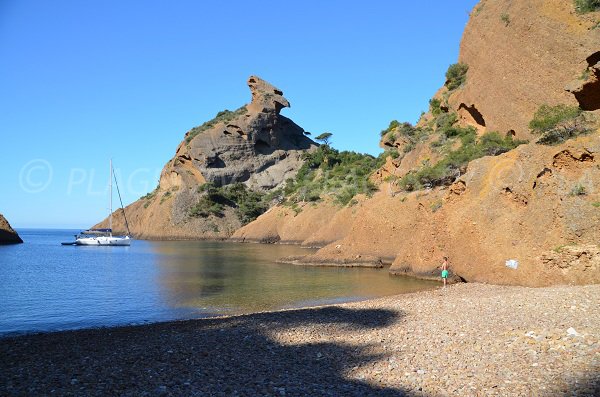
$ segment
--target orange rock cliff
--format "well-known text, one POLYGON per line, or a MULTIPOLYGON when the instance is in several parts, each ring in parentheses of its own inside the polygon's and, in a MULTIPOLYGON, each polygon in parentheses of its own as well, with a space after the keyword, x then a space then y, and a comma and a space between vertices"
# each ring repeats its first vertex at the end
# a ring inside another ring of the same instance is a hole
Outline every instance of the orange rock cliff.
POLYGON ((437 279, 442 256, 449 256, 451 269, 457 277, 470 281, 538 286, 562 283, 600 283, 600 252, 597 245, 600 238, 600 137, 593 121, 598 119, 600 106, 598 83, 600 30, 598 26, 600 12, 578 14, 572 2, 553 0, 535 1, 482 1, 474 8, 462 39, 459 63, 468 66, 463 83, 451 89, 448 83, 434 95, 430 111, 422 117, 417 126, 435 130, 419 140, 401 133, 402 125, 383 132, 382 146, 394 153, 374 177, 381 189, 371 198, 361 198, 355 206, 340 209, 331 204, 305 205, 299 214, 285 207, 277 207, 234 233, 234 238, 247 241, 287 241, 323 247, 314 255, 293 259, 294 263, 350 266, 391 264, 390 272, 437 279), (449 140, 445 145, 436 129, 441 119, 455 117, 457 126, 474 128, 478 137, 495 130, 499 134, 531 141, 499 156, 488 156, 472 161, 451 178, 455 181, 450 186, 428 187, 412 192, 403 191, 393 182, 418 169, 423 163, 435 164, 459 143, 449 140), (541 105, 581 107, 593 133, 554 146, 536 144, 537 137, 531 133, 529 122, 541 105), (517 269, 506 266, 508 260, 516 260, 517 269))

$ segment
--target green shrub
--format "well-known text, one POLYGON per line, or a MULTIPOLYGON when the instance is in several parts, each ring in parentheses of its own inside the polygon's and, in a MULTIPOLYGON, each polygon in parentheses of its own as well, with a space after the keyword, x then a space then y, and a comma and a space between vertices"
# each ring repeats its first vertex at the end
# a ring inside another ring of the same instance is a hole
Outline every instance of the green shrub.
POLYGON ((414 137, 419 134, 420 129, 407 122, 403 122, 397 127, 400 134, 406 137, 414 137))
POLYGON ((555 106, 543 105, 537 110, 529 124, 532 133, 542 135, 537 142, 541 144, 554 144, 563 142, 566 140, 589 132, 585 122, 582 118, 582 111, 579 107, 560 104, 555 106))
POLYGON ((479 140, 476 139, 476 130, 470 126, 466 128, 460 128, 460 132, 459 136, 462 144, 459 148, 448 153, 444 158, 434 165, 425 165, 419 169, 411 172, 400 179, 398 183, 401 188, 407 191, 411 191, 451 184, 457 177, 461 175, 468 163, 473 160, 488 155, 497 155, 511 150, 521 144, 526 142, 513 140, 511 136, 503 138, 496 132, 490 132, 481 136, 479 140))
POLYGON ((533 133, 541 134, 551 130, 556 127, 562 122, 573 119, 581 114, 581 108, 574 106, 562 105, 551 106, 544 104, 537 110, 529 124, 529 127, 533 133))
POLYGON ((207 217, 211 215, 219 217, 224 216, 224 212, 227 207, 233 208, 240 221, 244 224, 251 222, 267 210, 273 197, 262 193, 250 190, 243 183, 237 183, 219 187, 211 183, 206 183, 198 187, 198 192, 205 194, 200 198, 197 204, 190 208, 189 215, 195 217, 207 217))
POLYGON ((476 130, 473 126, 464 127, 456 126, 452 125, 452 126, 441 127, 441 132, 448 138, 459 137, 463 138, 464 137, 475 138, 476 134, 476 130))
POLYGON ((446 73, 446 81, 445 86, 451 91, 461 86, 466 80, 466 74, 468 70, 468 65, 460 63, 450 65, 446 73))
POLYGON ((397 138, 396 134, 394 133, 392 133, 388 135, 386 139, 386 142, 392 145, 394 144, 397 138))
POLYGON ((437 116, 441 114, 443 112, 441 108, 441 102, 439 99, 433 98, 429 101, 430 109, 430 110, 433 116, 437 116))
POLYGON ((218 112, 216 116, 212 119, 208 121, 197 127, 192 128, 186 135, 185 141, 188 143, 195 137, 199 134, 205 131, 214 127, 219 123, 227 123, 239 116, 247 113, 247 108, 243 106, 234 111, 225 110, 218 112))
POLYGON ((600 202, 595 202, 591 204, 593 205, 591 206, 594 206, 596 208, 600 208, 600 202))
POLYGON ((586 193, 586 187, 580 184, 576 184, 572 189, 570 193, 571 196, 576 196, 585 195, 586 193))
POLYGON ((436 130, 445 134, 447 130, 451 127, 458 121, 458 117, 456 113, 443 113, 435 118, 434 123, 436 130))
POLYGON ((170 198, 172 195, 171 191, 166 191, 161 198, 159 205, 163 204, 163 202, 170 198))
POLYGON ((592 74, 590 69, 588 68, 586 68, 578 78, 580 80, 584 81, 588 81, 590 78, 592 74))
POLYGON ((195 217, 200 217, 204 218, 208 217, 212 215, 219 217, 224 216, 224 208, 223 204, 218 203, 214 202, 207 196, 202 196, 197 203, 197 204, 190 208, 188 212, 190 216, 195 217))
POLYGON ((409 153, 411 151, 416 147, 415 143, 411 143, 413 142, 406 144, 403 148, 403 152, 405 153, 409 153))
POLYGON ((148 200, 150 200, 154 198, 158 192, 159 188, 159 186, 157 186, 154 190, 141 197, 141 199, 148 200))
POLYGON ((589 12, 593 12, 599 10, 600 10, 600 0, 574 0, 574 3, 576 11, 581 14, 589 12))
POLYGON ((285 201, 289 203, 318 201, 327 195, 332 196, 335 202, 342 205, 347 205, 356 194, 371 194, 376 190, 376 186, 368 180, 371 174, 383 165, 387 157, 393 151, 386 151, 376 158, 371 155, 345 151, 340 152, 328 146, 320 146, 317 150, 303 155, 304 163, 294 179, 288 179, 284 189, 285 201))
POLYGON ((489 155, 494 156, 507 152, 513 149, 522 144, 528 143, 527 141, 521 140, 514 140, 512 136, 510 135, 503 137, 499 133, 495 131, 491 131, 486 133, 480 137, 479 142, 481 149, 485 155, 489 155))
POLYGON ((504 26, 509 26, 510 23, 510 21, 511 23, 509 14, 505 13, 502 13, 500 17, 501 21, 506 25, 504 26))
POLYGON ((381 131, 380 134, 383 138, 383 136, 397 128, 400 124, 397 120, 392 120, 387 128, 381 131))
POLYGON ((385 150, 383 154, 381 155, 384 157, 391 157, 392 159, 396 159, 401 156, 397 149, 388 149, 390 150, 385 150))

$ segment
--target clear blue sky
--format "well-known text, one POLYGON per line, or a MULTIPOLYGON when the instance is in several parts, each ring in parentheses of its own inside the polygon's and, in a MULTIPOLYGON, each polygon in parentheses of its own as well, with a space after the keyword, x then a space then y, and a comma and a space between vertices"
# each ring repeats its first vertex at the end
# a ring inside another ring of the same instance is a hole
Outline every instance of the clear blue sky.
POLYGON ((332 132, 334 148, 379 154, 379 133, 392 119, 415 122, 443 81, 448 65, 457 61, 460 37, 476 0, 414 2, 392 1, 264 1, 158 1, 0 0, 0 187, 0 210, 15 227, 86 227, 107 216, 108 159, 113 157, 126 205, 155 187, 163 165, 171 158, 187 130, 213 117, 219 110, 237 108, 251 100, 245 79, 255 73, 283 90, 292 107, 281 112, 309 132, 332 132))

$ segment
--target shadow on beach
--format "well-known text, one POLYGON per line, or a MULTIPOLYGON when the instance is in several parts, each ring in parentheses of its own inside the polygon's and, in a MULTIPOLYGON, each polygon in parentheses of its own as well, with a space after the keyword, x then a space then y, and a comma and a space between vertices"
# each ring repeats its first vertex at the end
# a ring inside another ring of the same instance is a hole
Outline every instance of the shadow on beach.
POLYGON ((348 379, 343 375, 355 367, 363 367, 382 357, 371 352, 372 345, 360 344, 349 345, 323 341, 329 327, 353 332, 383 327, 398 321, 403 314, 396 311, 371 309, 361 310, 336 307, 326 307, 250 315, 223 319, 194 320, 130 327, 84 330, 23 336, 0 339, 0 395, 7 395, 219 395, 228 396, 232 395, 391 396, 409 396, 407 392, 399 389, 381 388, 359 380, 348 379), (272 338, 274 332, 293 333, 299 327, 310 334, 320 335, 319 342, 303 339, 300 344, 281 344, 272 338))

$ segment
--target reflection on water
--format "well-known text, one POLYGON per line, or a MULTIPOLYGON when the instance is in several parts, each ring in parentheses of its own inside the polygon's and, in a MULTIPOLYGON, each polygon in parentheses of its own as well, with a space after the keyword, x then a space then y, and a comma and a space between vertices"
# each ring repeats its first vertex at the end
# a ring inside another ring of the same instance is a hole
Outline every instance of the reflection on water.
POLYGON ((276 263, 277 258, 313 252, 297 246, 188 241, 134 241, 131 247, 83 247, 61 246, 59 242, 71 240, 75 230, 19 230, 25 244, 0 247, 0 335, 16 332, 42 331, 151 322, 279 309, 348 301, 432 288, 436 283, 389 276, 386 269, 305 267, 276 263))
POLYGON ((433 287, 435 283, 388 275, 387 269, 371 269, 299 266, 276 263, 276 259, 286 256, 305 254, 314 251, 291 245, 267 245, 209 242, 154 242, 151 249, 157 254, 159 283, 167 301, 174 307, 185 308, 217 313, 242 313, 356 300, 415 291, 433 287))

